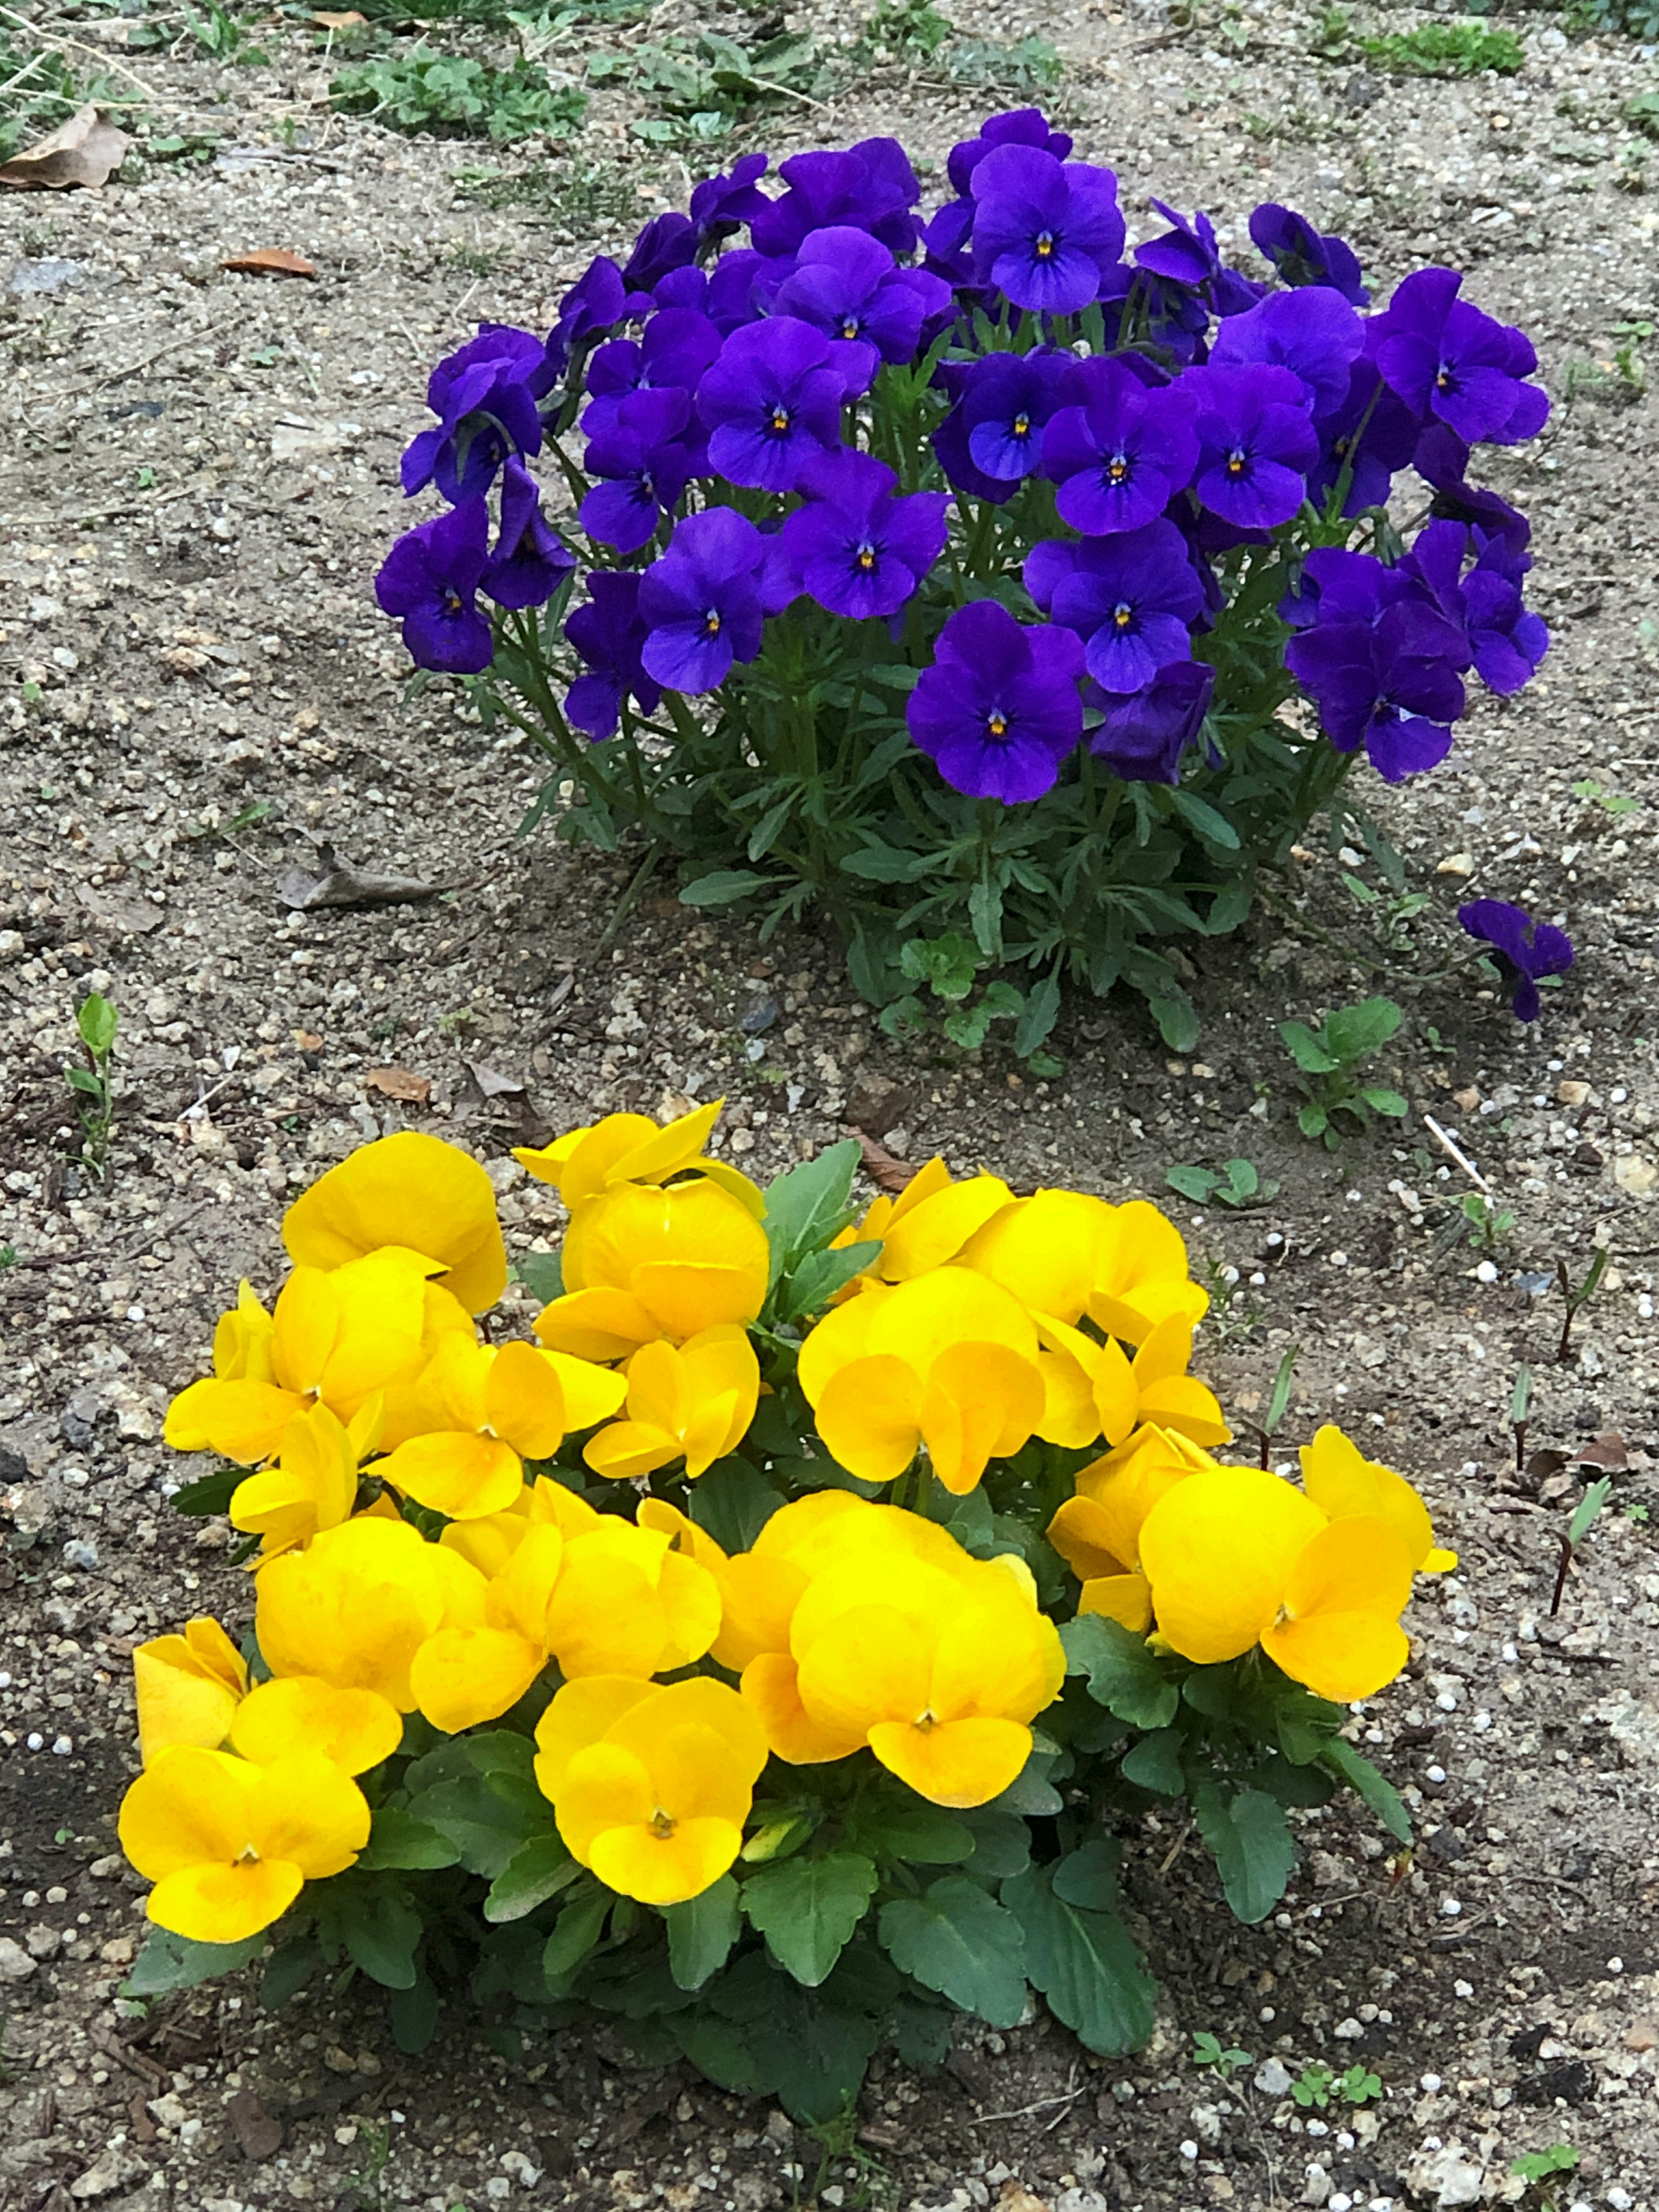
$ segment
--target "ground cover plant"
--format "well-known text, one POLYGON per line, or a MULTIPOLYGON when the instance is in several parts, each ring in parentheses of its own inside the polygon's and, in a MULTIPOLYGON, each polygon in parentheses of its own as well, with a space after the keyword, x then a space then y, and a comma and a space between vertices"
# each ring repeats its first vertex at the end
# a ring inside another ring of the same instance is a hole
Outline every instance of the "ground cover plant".
POLYGON ((517 1156, 569 1209, 562 1251, 522 1262, 544 1305, 530 1343, 478 1336, 508 1277, 489 1177, 467 1154, 412 1132, 365 1146, 301 1195, 283 1223, 293 1268, 269 1313, 247 1284, 214 1335, 214 1371, 173 1400, 167 1440, 226 1463, 177 1495, 186 1513, 228 1512, 255 1570, 254 1626, 241 1645, 208 1618, 135 1654, 143 1771, 119 1819, 156 1929, 126 1989, 137 1999, 264 1956, 267 2002, 340 1970, 385 1985, 398 2041, 418 2052, 451 1997, 467 1989, 506 2035, 606 2017, 646 2058, 685 2057, 725 2088, 777 2094, 798 2117, 825 2123, 846 2110, 878 2045, 936 2062, 963 2015, 1012 2027, 1035 1990, 1091 2050, 1124 2052, 1151 2032, 1154 1986, 1115 1907, 1115 1814, 1184 1799, 1238 1917, 1260 1922, 1281 1898, 1296 1855, 1286 1812, 1355 1788, 1401 1843, 1411 1834, 1401 1799, 1349 1740, 1345 1705, 1381 1691, 1409 1656, 1400 1620, 1417 1573, 1451 1567, 1412 1487, 1328 1425, 1303 1453, 1302 1485, 1210 1456, 1231 1437, 1214 1395, 1186 1370, 1205 1298, 1176 1230, 1157 1209, 927 1168, 855 1218, 850 1140, 757 1188, 706 1150, 718 1105, 666 1125, 623 1113, 517 1156))
POLYGON ((1471 676, 1505 696, 1529 680, 1547 637, 1522 600, 1530 530, 1513 506, 1469 482, 1474 447, 1529 440, 1548 414, 1530 342, 1464 299, 1456 270, 1419 269, 1376 309, 1351 248, 1274 203, 1249 218, 1260 276, 1228 266, 1210 221, 1152 203, 1164 229, 1130 249, 1114 179, 1030 108, 994 117, 949 156, 951 198, 924 221, 916 172, 895 139, 789 158, 769 195, 758 153, 645 225, 625 263, 599 257, 567 295, 550 336, 492 325, 436 368, 428 396, 438 421, 408 447, 403 485, 450 502, 393 546, 377 586, 417 663, 469 678, 481 714, 516 723, 555 763, 532 817, 606 850, 630 827, 648 838, 641 872, 676 862, 688 904, 754 903, 765 934, 817 908, 842 932, 856 988, 878 1006, 915 1000, 918 943, 967 942, 1000 977, 1022 1054, 1042 1048, 1065 980, 1144 993, 1171 1045, 1191 1045, 1197 1021, 1168 939, 1232 932, 1314 815, 1339 803, 1361 757, 1389 783, 1426 773, 1449 753, 1471 676), (1419 525, 1401 536, 1385 505, 1404 471, 1419 481, 1419 525))

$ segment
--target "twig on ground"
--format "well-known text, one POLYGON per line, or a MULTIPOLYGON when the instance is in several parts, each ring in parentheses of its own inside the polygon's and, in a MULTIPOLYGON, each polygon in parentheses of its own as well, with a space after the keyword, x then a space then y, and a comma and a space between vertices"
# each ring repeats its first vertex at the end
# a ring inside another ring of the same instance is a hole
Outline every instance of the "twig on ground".
POLYGON ((1494 1194, 1489 1182, 1449 1133, 1431 1114, 1425 1112, 1422 1116, 1424 1124, 1440 1147, 1466 1175, 1482 1194, 1491 1199, 1494 1194))

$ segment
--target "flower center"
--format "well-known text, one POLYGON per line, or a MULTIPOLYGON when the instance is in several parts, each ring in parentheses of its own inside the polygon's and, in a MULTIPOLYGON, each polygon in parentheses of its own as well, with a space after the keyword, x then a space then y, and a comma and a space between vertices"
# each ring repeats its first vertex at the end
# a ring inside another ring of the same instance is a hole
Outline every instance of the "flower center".
POLYGON ((1133 611, 1129 603, 1121 602, 1114 608, 1112 619, 1115 626, 1120 632, 1127 631, 1132 624, 1133 611))
POLYGON ((1443 363, 1439 367, 1435 380, 1436 389, 1443 393, 1450 391, 1453 387, 1453 378, 1450 369, 1443 363))
POLYGON ((463 611, 463 601, 453 586, 446 586, 442 591, 442 601, 445 612, 453 616, 463 611))
POLYGON ((1047 260, 1054 256, 1057 242, 1052 232, 1045 230, 1037 234, 1035 246, 1036 258, 1047 260))
POLYGON ((857 560, 859 567, 866 573, 872 571, 876 564, 876 550, 872 544, 866 541, 860 544, 857 550, 857 560))
POLYGON ((1248 458, 1243 448, 1236 446, 1227 456, 1226 467, 1229 476, 1236 478, 1244 474, 1248 458))
POLYGON ((711 638, 719 636, 721 628, 721 617, 718 609, 711 608, 706 611, 703 623, 706 635, 711 638))
POLYGON ((233 1863, 236 1865, 253 1865, 259 1863, 259 1855, 252 1844, 245 1844, 233 1863))
POLYGON ((1128 460, 1123 453, 1118 453, 1113 456, 1109 463, 1107 472, 1109 481, 1115 484, 1126 481, 1130 472, 1128 460))
POLYGON ((1007 719, 1000 709, 994 709, 988 717, 987 723, 988 734, 992 738, 1000 740, 1006 736, 1008 726, 1007 719))
POLYGON ((841 329, 841 335, 843 339, 849 340, 856 339, 860 333, 860 324, 857 316, 849 313, 843 319, 841 329))
POLYGON ((913 1723, 920 1731, 925 1734, 932 1731, 933 1728, 939 1724, 936 1717, 929 1709, 926 1709, 916 1718, 913 1723))
POLYGON ((661 1808, 657 1808, 647 1825, 651 1834, 659 1840, 668 1840, 674 1832, 676 1824, 672 1817, 661 1808))
POLYGON ((1022 410, 1013 419, 1012 425, 1012 434, 1018 439, 1024 440, 1029 436, 1031 426, 1030 418, 1027 411, 1022 410))
POLYGON ((775 404, 771 411, 769 428, 773 434, 781 436, 787 434, 791 426, 791 416, 789 411, 781 404, 775 404))

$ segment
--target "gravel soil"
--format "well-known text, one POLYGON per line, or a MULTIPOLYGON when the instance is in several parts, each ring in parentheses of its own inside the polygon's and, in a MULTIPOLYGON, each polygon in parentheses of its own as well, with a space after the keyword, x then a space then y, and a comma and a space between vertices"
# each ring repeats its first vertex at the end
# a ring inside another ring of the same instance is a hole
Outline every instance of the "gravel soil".
MULTIPOLYGON (((1185 19, 1073 6, 1030 20, 953 10, 979 39, 1046 33, 1066 64, 1053 103, 1141 210, 1148 192, 1232 220, 1276 198, 1349 234, 1380 284, 1428 258, 1469 268, 1477 300, 1534 333, 1558 407, 1546 434, 1488 471, 1530 511, 1553 654, 1527 693, 1479 708, 1446 769, 1407 792, 1364 791, 1429 906, 1401 917, 1373 866, 1317 842, 1241 939, 1193 954, 1201 1056, 1172 1060, 1133 1004, 1068 1004, 1060 1079, 891 1047, 814 934, 760 945, 742 919, 698 917, 661 885, 619 914, 634 858, 603 862, 514 832, 539 773, 516 738, 485 735, 441 687, 406 700, 403 658, 367 586, 400 513, 395 469, 431 362, 483 316, 540 325, 591 250, 685 184, 677 160, 629 138, 626 94, 603 94, 580 141, 552 150, 409 139, 326 113, 327 60, 292 19, 260 27, 267 68, 131 55, 151 127, 217 147, 197 165, 135 159, 104 192, 0 202, 0 329, 8 351, 0 500, 0 2207, 468 2206, 1002 2205, 1005 2212, 1517 2203, 1516 2155, 1571 2144, 1559 2206, 1659 2207, 1659 1555, 1651 1523, 1659 1376, 1651 1297, 1659 1236, 1656 410, 1612 364, 1626 325, 1659 319, 1659 223, 1620 111, 1656 79, 1650 52, 1521 16, 1520 76, 1408 82, 1320 56, 1311 15, 1248 2, 1185 19), (113 1853, 113 1812, 132 1765, 132 1643, 210 1608, 240 1629, 252 1607, 219 1528, 172 1515, 160 1421, 243 1274, 274 1288, 284 1200, 359 1140, 406 1125, 445 1133, 490 1164, 517 1249, 557 1238, 557 1206, 509 1162, 509 1146, 603 1112, 725 1094, 724 1146, 763 1177, 858 1125, 897 1155, 1170 1202, 1218 1292, 1199 1359, 1242 1425, 1300 1346, 1282 1454, 1333 1417, 1419 1482, 1462 1563, 1415 1604, 1411 1669, 1362 1717, 1364 1744, 1416 1808, 1416 1857, 1395 1862, 1357 1812, 1312 1814, 1283 1910, 1242 1929, 1181 1828, 1153 1814, 1125 1836, 1128 1910, 1166 1992, 1151 2048, 1102 2063, 1048 2025, 975 2036, 932 2077, 878 2063, 854 2126, 824 2146, 782 2118, 565 2035, 509 2063, 464 2021, 410 2063, 358 1990, 264 2014, 241 1979, 137 2009, 116 1996, 142 1930, 141 1887, 113 1853), (1410 1117, 1329 1155, 1297 1137, 1291 1071, 1272 1024, 1393 987, 1410 1016, 1382 1072, 1410 1097, 1410 1117), (1532 1031, 1449 966, 1471 885, 1569 922, 1580 964, 1532 1031), (75 998, 92 986, 120 1006, 115 1143, 101 1181, 82 1164, 69 1090, 75 998), (281 896, 323 843, 351 865, 438 887, 416 904, 291 912, 281 896), (1164 1189, 1167 1168, 1239 1155, 1276 1188, 1254 1211, 1206 1215, 1164 1189), (1360 2061, 1382 2084, 1364 2109, 1302 2107, 1288 2094, 1305 2065, 1360 2061), (1516 1218, 1489 1262, 1459 1231, 1468 1177, 1437 1124, 1516 1218), (1601 1468, 1613 1490, 1552 1608, 1566 1515, 1601 1468), (1564 1357, 1558 1262, 1580 1278, 1601 1244, 1611 1260, 1564 1357), (225 274, 225 258, 267 246, 308 256, 314 282, 225 274), (1537 1370, 1529 1468, 1516 1473, 1509 1397, 1519 1362, 1537 1370), (1193 2065, 1199 2031, 1249 2055, 1230 2079, 1193 2065)), ((935 160, 996 97, 891 67, 769 131, 773 149, 893 131, 935 160)), ((710 18, 667 0, 651 35, 710 18)), ((95 45, 91 12, 53 33, 95 45)))

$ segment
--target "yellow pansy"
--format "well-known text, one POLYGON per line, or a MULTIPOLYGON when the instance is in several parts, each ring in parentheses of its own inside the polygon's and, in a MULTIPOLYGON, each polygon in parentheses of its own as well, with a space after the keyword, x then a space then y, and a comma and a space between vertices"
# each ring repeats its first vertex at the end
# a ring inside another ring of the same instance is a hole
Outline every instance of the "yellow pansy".
POLYGON ((565 1686, 552 1700, 538 1727, 537 1778, 552 1804, 559 1832, 573 1855, 611 1889, 648 1904, 664 1907, 699 1895, 726 1872, 735 1859, 768 1747, 755 1718, 739 1695, 709 1678, 660 1687, 599 1676, 565 1686))
POLYGON ((1131 1358, 1114 1338, 1101 1345, 1078 1329, 1039 1314, 1035 1322, 1048 1356, 1043 1364, 1044 1411, 1037 1430, 1049 1442, 1077 1447, 1103 1433, 1109 1445, 1118 1446, 1144 1422, 1183 1435, 1200 1446, 1224 1443, 1231 1434, 1212 1392, 1186 1372, 1192 1349, 1192 1326, 1178 1313, 1152 1328, 1131 1358))
POLYGON ((924 1443, 934 1471, 948 1489, 959 1495, 975 1487, 990 1459, 1016 1452, 1038 1427, 1045 1405, 1036 1327, 1012 1295, 969 1269, 945 1266, 892 1289, 875 1289, 831 1310, 808 1335, 802 1346, 798 1376, 814 1411, 819 1434, 836 1462, 861 1479, 885 1482, 902 1474, 924 1443))
POLYGON ((318 1536, 307 1551, 277 1557, 258 1571, 256 1627, 260 1649, 274 1675, 318 1676, 337 1687, 373 1689, 403 1713, 416 1709, 409 1670, 420 1647, 442 1627, 480 1625, 483 1620, 485 1578, 459 1551, 425 1542, 417 1530, 400 1520, 362 1515, 318 1536))
POLYGON ((250 1310, 251 1292, 216 1333, 216 1366, 222 1344, 231 1370, 188 1386, 169 1407, 164 1431, 167 1443, 180 1450, 213 1449, 237 1463, 255 1464, 273 1455, 292 1418, 319 1401, 347 1423, 377 1391, 386 1398, 389 1436, 395 1387, 412 1382, 431 1357, 436 1337, 453 1333, 471 1337, 471 1322, 458 1301, 429 1279, 435 1263, 405 1248, 389 1247, 326 1273, 306 1265, 294 1269, 277 1299, 267 1336, 250 1310))
POLYGON ((624 1182, 663 1184, 683 1174, 696 1173, 716 1182, 760 1218, 764 1199, 752 1182, 726 1163, 704 1158, 703 1151, 725 1102, 721 1099, 693 1109, 664 1126, 638 1114, 614 1114, 596 1123, 570 1131, 541 1148, 514 1148, 514 1156, 535 1180, 553 1185, 571 1210, 624 1182))
POLYGON ((358 1490, 360 1461, 375 1447, 384 1420, 384 1399, 378 1392, 366 1401, 349 1425, 343 1424, 325 1406, 317 1404, 291 1419, 283 1433, 276 1465, 252 1475, 239 1485, 232 1498, 228 1516, 237 1528, 262 1536, 262 1555, 270 1557, 308 1541, 321 1530, 338 1526, 351 1516, 358 1490))
POLYGON ((318 1752, 349 1776, 362 1774, 376 1766, 398 1749, 404 1732, 403 1715, 387 1699, 368 1688, 341 1688, 316 1677, 295 1676, 270 1680, 253 1688, 235 1710, 229 1734, 230 1745, 243 1759, 266 1766, 301 1752, 318 1752))
POLYGON ((638 1183, 621 1183, 577 1208, 562 1248, 565 1294, 545 1308, 535 1322, 536 1334, 550 1347, 591 1360, 625 1358, 641 1345, 664 1338, 678 1344, 714 1325, 750 1323, 758 1317, 769 1283, 769 1248, 762 1224, 742 1200, 704 1176, 664 1188, 638 1183))
POLYGON ((283 1222, 283 1242, 292 1259, 301 1265, 331 1271, 386 1246, 413 1247, 445 1270, 445 1287, 469 1312, 479 1313, 495 1304, 507 1283, 507 1265, 493 1187, 483 1167, 454 1146, 425 1133, 401 1132, 362 1146, 319 1179, 289 1207, 283 1222))
POLYGON ((1139 1534, 1140 1563, 1150 1583, 1160 1638, 1183 1656, 1206 1665, 1239 1656, 1257 1643, 1279 1616, 1292 1566, 1300 1553, 1328 1524, 1325 1514, 1300 1492, 1269 1473, 1252 1468, 1221 1468, 1175 1483, 1149 1511, 1139 1534))
POLYGON ((1334 1521, 1358 1515, 1384 1521, 1400 1534, 1414 1570, 1433 1573, 1451 1571, 1458 1564, 1456 1553, 1436 1547, 1429 1510, 1411 1484, 1394 1469, 1368 1460, 1339 1427, 1328 1424, 1321 1426, 1311 1444, 1300 1449, 1304 1491, 1334 1521))
POLYGON ((1063 1504, 1048 1525, 1046 1535, 1084 1583, 1078 1612, 1105 1614, 1142 1633, 1152 1620, 1150 1587, 1139 1565, 1140 1530, 1151 1509, 1174 1484, 1217 1467, 1214 1461, 1181 1435, 1150 1425, 1139 1429, 1123 1444, 1077 1473, 1075 1496, 1063 1504))
POLYGON ((589 1362, 518 1342, 496 1348, 453 1336, 445 1340, 419 1380, 410 1418, 419 1421, 419 1432, 406 1437, 376 1469, 385 1480, 430 1509, 459 1520, 494 1514, 510 1506, 524 1483, 523 1460, 552 1458, 568 1431, 587 1428, 617 1410, 627 1387, 622 1376, 589 1362))
POLYGON ((877 1231, 867 1222, 860 1231, 860 1238, 879 1234, 884 1249, 872 1272, 894 1285, 910 1280, 957 1258, 982 1224, 1010 1203, 1012 1194, 1002 1179, 985 1173, 957 1182, 935 1176, 943 1161, 935 1161, 920 1173, 894 1200, 884 1226, 877 1231))
POLYGON ((1105 1333, 1133 1346, 1142 1344, 1160 1324, 1179 1316, 1190 1333, 1208 1309, 1208 1294, 1189 1279, 1187 1250, 1178 1231, 1160 1210, 1146 1200, 1133 1200, 1110 1209, 1110 1221, 1097 1255, 1097 1279, 1086 1309, 1089 1317, 1105 1333))
POLYGON ((1261 1633, 1261 1646, 1283 1671, 1327 1698, 1347 1703, 1371 1696, 1400 1673, 1409 1656, 1409 1642, 1398 1620, 1412 1591, 1413 1565, 1404 1540, 1395 1528, 1376 1517, 1349 1516, 1328 1522, 1303 1547, 1291 1565, 1281 1591, 1279 1614, 1261 1633))
POLYGON ((1005 1206, 981 1227, 962 1252, 961 1261, 1002 1285, 1030 1310, 1073 1326, 1084 1315, 1101 1275, 1101 1253, 1113 1244, 1115 1208, 1098 1198, 1065 1190, 1041 1189, 1031 1196, 1005 1206))
POLYGON ((169 1747, 181 1745, 211 1749, 224 1742, 248 1683, 248 1667, 221 1625, 210 1617, 191 1620, 183 1633, 150 1639, 134 1649, 133 1659, 140 1751, 146 1765, 169 1747))
POLYGON ((683 1459, 687 1477, 698 1478, 716 1460, 734 1450, 754 1418, 760 1385, 758 1361, 744 1328, 724 1324, 699 1332, 678 1348, 663 1340, 642 1346, 629 1361, 626 1376, 626 1419, 599 1431, 584 1447, 584 1459, 597 1473, 615 1479, 637 1478, 683 1459))
POLYGON ((297 1898, 305 1881, 338 1874, 351 1864, 369 1838, 371 1811, 356 1784, 317 1751, 296 1753, 264 1767, 212 1749, 179 1746, 167 1752, 129 1787, 118 1824, 122 1848, 135 1868, 155 1884, 145 1907, 152 1922, 191 1941, 215 1943, 240 1942, 276 1921, 297 1898))

